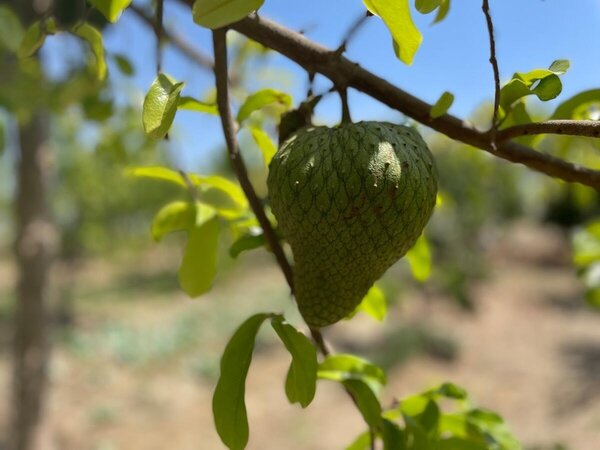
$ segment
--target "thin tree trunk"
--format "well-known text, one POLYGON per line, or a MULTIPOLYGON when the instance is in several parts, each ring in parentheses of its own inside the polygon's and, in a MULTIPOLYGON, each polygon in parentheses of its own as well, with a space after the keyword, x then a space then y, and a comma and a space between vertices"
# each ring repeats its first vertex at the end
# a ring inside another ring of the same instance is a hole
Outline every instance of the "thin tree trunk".
POLYGON ((20 150, 17 172, 18 176, 16 199, 16 238, 14 251, 18 268, 18 277, 14 348, 14 384, 12 441, 11 448, 15 450, 32 450, 40 448, 40 436, 47 379, 47 366, 49 354, 47 298, 47 286, 55 240, 55 233, 50 217, 46 194, 49 168, 48 159, 48 115, 43 111, 34 114, 30 121, 19 128, 20 150))

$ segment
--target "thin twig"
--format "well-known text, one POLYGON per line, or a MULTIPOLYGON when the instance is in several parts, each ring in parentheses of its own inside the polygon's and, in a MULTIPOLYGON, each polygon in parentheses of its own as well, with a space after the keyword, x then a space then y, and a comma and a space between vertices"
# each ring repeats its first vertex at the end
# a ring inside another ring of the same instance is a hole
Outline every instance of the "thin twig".
POLYGON ((353 38, 369 17, 373 15, 370 11, 366 11, 366 13, 361 14, 351 25, 344 35, 344 36, 340 45, 336 51, 336 53, 341 54, 345 52, 351 39, 353 38))
MULTIPOLYGON (((162 31, 162 36, 163 40, 168 42, 172 45, 184 55, 199 66, 206 69, 213 70, 213 62, 211 58, 192 46, 185 40, 181 38, 177 35, 168 31, 163 26, 162 31)), ((134 14, 148 25, 157 33, 156 26, 156 22, 150 17, 139 7, 133 4, 127 9, 132 11, 134 14)))
POLYGON ((320 330, 316 328, 310 328, 311 336, 317 347, 323 356, 327 356, 331 354, 331 352, 320 330))
POLYGON ((433 119, 429 116, 432 105, 417 98, 368 71, 343 56, 336 57, 335 52, 311 41, 305 37, 269 20, 256 16, 251 16, 231 25, 233 29, 291 59, 308 71, 323 74, 336 84, 352 87, 453 139, 489 152, 500 158, 525 165, 530 168, 565 181, 580 183, 600 190, 600 172, 537 151, 527 146, 512 142, 504 142, 493 148, 490 133, 481 132, 458 118, 449 114, 433 119))
POLYGON ((550 120, 543 122, 531 123, 512 126, 498 131, 496 137, 498 142, 506 141, 517 137, 524 136, 544 134, 550 134, 579 136, 596 138, 600 137, 600 121, 590 120, 550 120))
POLYGON ((489 38, 490 56, 489 61, 493 69, 494 81, 494 107, 491 131, 491 145, 494 150, 496 147, 496 135, 498 123, 498 118, 500 103, 500 81, 498 64, 496 56, 496 48, 493 24, 489 8, 489 4, 488 0, 483 0, 482 9, 485 16, 489 38))
POLYGON ((157 75, 161 73, 162 61, 162 53, 161 49, 162 45, 163 29, 163 18, 164 4, 163 0, 156 0, 156 19, 155 23, 156 45, 156 71, 157 75))
POLYGON ((197 187, 195 186, 191 180, 186 172, 182 170, 178 171, 187 187, 190 194, 192 198, 195 202, 199 202, 199 195, 197 187))
POLYGON ((236 136, 236 126, 231 111, 229 101, 228 72, 227 62, 226 29, 213 30, 213 43, 215 63, 214 68, 216 83, 218 109, 227 146, 230 161, 242 188, 257 219, 261 226, 267 242, 270 246, 292 292, 293 292, 293 272, 270 222, 266 215, 261 201, 258 197, 249 179, 245 164, 240 154, 236 136))

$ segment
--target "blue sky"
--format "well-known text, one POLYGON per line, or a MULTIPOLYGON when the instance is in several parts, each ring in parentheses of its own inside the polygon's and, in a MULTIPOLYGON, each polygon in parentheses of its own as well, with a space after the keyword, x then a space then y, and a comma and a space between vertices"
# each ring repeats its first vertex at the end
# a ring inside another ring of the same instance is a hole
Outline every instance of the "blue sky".
MULTIPOLYGON (((425 39, 412 66, 406 66, 395 58, 389 35, 381 20, 375 17, 370 18, 351 43, 346 56, 382 77, 426 101, 433 102, 446 90, 455 94, 455 100, 450 112, 463 117, 469 116, 480 104, 493 98, 493 82, 486 28, 480 0, 454 0, 448 17, 439 24, 431 25, 433 14, 425 16, 414 12, 414 18, 425 39)), ((497 50, 501 79, 505 81, 515 72, 548 66, 553 60, 565 58, 571 60, 571 69, 563 77, 564 88, 558 102, 582 90, 600 86, 600 0, 491 0, 491 8, 496 30, 497 50)), ((337 47, 348 27, 365 10, 361 0, 267 0, 259 13, 296 30, 305 30, 308 37, 332 48, 337 47)), ((155 46, 153 33, 131 13, 126 11, 119 22, 107 29, 104 42, 108 52, 125 54, 135 65, 136 73, 131 81, 121 80, 117 71, 113 66, 111 72, 118 84, 129 83, 140 91, 139 102, 155 76, 155 46)), ((211 155, 223 142, 217 118, 181 111, 176 119, 171 145, 178 164, 187 171, 208 169, 211 155)), ((195 66, 174 49, 166 49, 162 70, 186 82, 185 95, 201 96, 213 83, 212 74, 195 66)), ((211 53, 210 31, 194 25, 188 9, 174 2, 166 2, 165 25, 206 53, 211 53)), ((350 104, 354 120, 400 120, 399 114, 360 93, 350 92, 350 104)), ((267 61, 275 67, 289 71, 292 82, 287 84, 288 92, 299 102, 306 91, 306 74, 295 64, 278 55, 273 55, 267 61)), ((317 118, 322 122, 333 124, 339 120, 339 100, 333 94, 318 107, 317 118)), ((60 71, 62 51, 56 45, 48 51, 51 66, 60 71)), ((323 88, 330 87, 322 78, 317 85, 323 88)))

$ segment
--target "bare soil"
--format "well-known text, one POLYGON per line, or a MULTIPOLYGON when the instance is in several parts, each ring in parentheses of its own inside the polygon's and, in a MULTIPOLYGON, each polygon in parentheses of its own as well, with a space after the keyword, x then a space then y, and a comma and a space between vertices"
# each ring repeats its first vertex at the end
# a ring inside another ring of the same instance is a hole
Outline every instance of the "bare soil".
MULTIPOLYGON (((422 290, 412 292, 392 308, 384 326, 362 316, 327 331, 327 337, 338 350, 356 349, 368 357, 391 342, 390 337, 397 329, 424 329, 454 344, 455 352, 420 351, 390 368, 388 385, 383 396, 385 403, 446 380, 464 385, 477 405, 499 411, 525 446, 548 448, 560 442, 570 450, 600 450, 600 315, 584 307, 581 285, 568 261, 568 245, 559 230, 521 224, 499 238, 489 251, 490 276, 472 288, 478 309, 473 313, 461 311, 449 300, 422 290)), ((212 426, 211 400, 219 354, 232 330, 251 312, 273 310, 294 314, 281 276, 265 254, 244 255, 250 269, 236 269, 221 280, 209 296, 192 302, 174 291, 144 290, 144 281, 123 292, 110 290, 119 274, 102 262, 82 267, 75 292, 75 327, 70 334, 58 331, 51 369, 51 388, 47 411, 47 426, 54 448, 62 450, 190 450, 223 448, 212 426)), ((247 401, 251 432, 249 449, 324 450, 343 449, 365 426, 343 391, 333 383, 320 382, 315 401, 305 410, 287 404, 282 384, 290 360, 265 329, 261 336, 247 383, 247 401)), ((9 362, 6 334, 10 323, 3 323, 0 357, 0 436, 8 436, 9 362)), ((153 283, 176 265, 171 258, 145 258, 137 263, 149 271, 153 283)), ((0 293, 10 289, 13 275, 5 263, 0 271, 0 293)), ((388 353, 403 351, 392 346, 388 353)))

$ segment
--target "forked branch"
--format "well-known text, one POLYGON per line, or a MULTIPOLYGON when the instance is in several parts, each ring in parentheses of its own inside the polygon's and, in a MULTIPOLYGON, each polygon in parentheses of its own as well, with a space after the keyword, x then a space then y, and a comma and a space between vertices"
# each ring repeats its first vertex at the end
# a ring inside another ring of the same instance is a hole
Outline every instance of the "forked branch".
MULTIPOLYGON (((417 121, 455 140, 477 147, 505 160, 522 164, 530 168, 565 181, 580 183, 600 190, 600 171, 590 169, 535 150, 527 146, 512 142, 502 142, 494 147, 491 132, 481 132, 453 115, 446 114, 438 118, 430 118, 431 105, 393 85, 387 81, 362 68, 356 63, 310 40, 303 36, 269 20, 254 15, 231 25, 233 29, 291 59, 308 71, 325 75, 336 85, 352 87, 360 91, 417 121)), ((578 135, 594 135, 598 128, 590 121, 578 121, 578 135)), ((503 136, 515 137, 526 134, 523 128, 503 130, 503 136)), ((547 132, 557 131, 555 127, 548 127, 547 132)), ((529 126, 529 130, 536 128, 529 126)))

